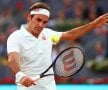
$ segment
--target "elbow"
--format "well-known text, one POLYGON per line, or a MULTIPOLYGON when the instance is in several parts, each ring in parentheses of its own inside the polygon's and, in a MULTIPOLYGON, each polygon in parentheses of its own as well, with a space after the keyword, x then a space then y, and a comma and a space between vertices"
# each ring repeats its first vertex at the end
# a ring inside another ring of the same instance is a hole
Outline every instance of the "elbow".
POLYGON ((68 37, 68 40, 74 41, 80 38, 81 36, 77 34, 73 35, 72 35, 68 37))
POLYGON ((15 60, 13 56, 11 55, 9 55, 8 58, 8 63, 10 67, 12 64, 14 64, 15 60))
POLYGON ((62 38, 60 39, 68 41, 74 41, 80 37, 78 34, 73 34, 67 33, 63 33, 62 38))
POLYGON ((14 64, 14 60, 10 58, 9 57, 8 62, 8 63, 10 67, 13 62, 14 64))
POLYGON ((79 37, 75 35, 71 36, 73 35, 69 36, 65 39, 68 41, 74 41, 78 39, 79 37))

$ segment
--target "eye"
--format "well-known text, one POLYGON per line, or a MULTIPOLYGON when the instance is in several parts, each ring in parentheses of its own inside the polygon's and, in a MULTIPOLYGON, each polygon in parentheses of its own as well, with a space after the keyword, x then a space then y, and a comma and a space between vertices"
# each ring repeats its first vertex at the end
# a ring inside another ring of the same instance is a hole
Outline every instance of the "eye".
POLYGON ((37 21, 39 22, 43 21, 39 18, 37 18, 37 21))
POLYGON ((49 21, 45 21, 43 23, 45 24, 49 21))

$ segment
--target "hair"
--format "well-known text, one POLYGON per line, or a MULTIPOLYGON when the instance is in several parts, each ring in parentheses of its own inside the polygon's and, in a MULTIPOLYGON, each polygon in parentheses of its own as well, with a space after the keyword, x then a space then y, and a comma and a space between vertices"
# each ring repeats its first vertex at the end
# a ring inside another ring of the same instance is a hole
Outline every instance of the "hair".
POLYGON ((31 5, 28 11, 29 14, 32 10, 39 8, 47 9, 50 13, 51 12, 50 8, 47 4, 40 2, 36 3, 33 3, 35 4, 31 5))

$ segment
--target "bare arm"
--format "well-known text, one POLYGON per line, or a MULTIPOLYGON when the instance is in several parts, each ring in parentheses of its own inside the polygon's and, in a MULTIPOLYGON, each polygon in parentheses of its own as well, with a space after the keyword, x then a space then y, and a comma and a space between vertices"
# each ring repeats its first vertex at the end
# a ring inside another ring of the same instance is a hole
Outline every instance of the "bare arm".
POLYGON ((107 21, 108 23, 108 13, 105 14, 101 16, 95 20, 85 25, 72 29, 66 32, 63 32, 63 34, 61 38, 61 40, 73 40, 77 39, 85 34, 89 32, 95 28, 99 27, 106 23, 107 21))
MULTIPOLYGON (((20 68, 19 63, 20 59, 20 55, 16 52, 11 52, 13 53, 9 53, 8 56, 9 67, 10 67, 12 71, 15 75, 20 71, 21 71, 20 68)), ((26 75, 22 77, 19 82, 23 85, 27 87, 32 86, 30 85, 35 85, 34 81, 28 76, 26 76, 26 75)))
POLYGON ((14 74, 15 74, 20 71, 20 67, 18 63, 20 59, 20 57, 18 53, 17 52, 13 52, 8 54, 8 58, 9 66, 14 74))

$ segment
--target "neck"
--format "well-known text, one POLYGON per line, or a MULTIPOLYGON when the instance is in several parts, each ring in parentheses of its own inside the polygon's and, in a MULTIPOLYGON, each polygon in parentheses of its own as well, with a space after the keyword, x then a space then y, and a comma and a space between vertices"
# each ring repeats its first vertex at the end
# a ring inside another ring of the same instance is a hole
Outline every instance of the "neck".
POLYGON ((32 32, 30 33, 37 38, 38 38, 39 34, 32 32))

